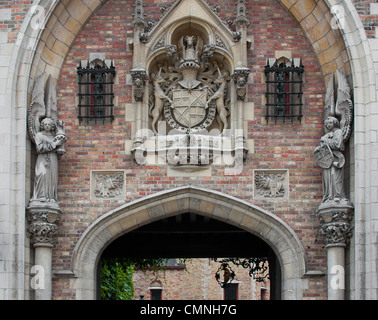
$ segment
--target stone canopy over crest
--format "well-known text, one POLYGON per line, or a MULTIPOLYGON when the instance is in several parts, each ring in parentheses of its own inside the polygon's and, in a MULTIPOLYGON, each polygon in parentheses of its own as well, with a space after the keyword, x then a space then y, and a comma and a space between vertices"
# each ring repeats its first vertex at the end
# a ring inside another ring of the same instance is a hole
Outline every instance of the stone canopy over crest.
MULTIPOLYGON (((230 97, 222 97, 219 101, 214 94, 220 89, 215 82, 219 76, 224 76, 224 83, 221 89, 223 91, 227 90, 226 86, 234 67, 234 56, 246 68, 246 60, 243 64, 240 54, 242 50, 233 37, 231 30, 216 16, 206 3, 199 1, 175 1, 159 22, 148 32, 134 31, 143 41, 138 45, 134 45, 134 63, 134 70, 144 70, 155 87, 149 89, 150 94, 149 101, 150 109, 149 113, 152 118, 152 130, 157 133, 156 127, 158 120, 165 120, 171 128, 186 132, 196 131, 209 128, 213 123, 216 117, 216 106, 224 109, 220 125, 221 129, 228 126, 227 111, 229 107, 225 105, 225 100, 230 105, 230 97)), ((133 40, 137 43, 138 39, 133 40)))

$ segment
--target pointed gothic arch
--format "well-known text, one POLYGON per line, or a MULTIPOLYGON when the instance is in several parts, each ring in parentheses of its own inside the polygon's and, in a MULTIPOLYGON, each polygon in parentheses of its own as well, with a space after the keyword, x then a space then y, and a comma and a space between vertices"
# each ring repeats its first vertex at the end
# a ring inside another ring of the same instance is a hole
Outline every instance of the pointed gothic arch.
POLYGON ((124 205, 103 215, 91 224, 84 233, 78 242, 75 248, 72 261, 72 270, 75 275, 72 287, 76 288, 76 298, 81 299, 96 299, 96 275, 97 265, 103 251, 110 243, 119 237, 146 224, 168 217, 184 213, 193 213, 213 218, 238 227, 251 233, 266 242, 274 251, 281 265, 282 281, 281 286, 283 299, 302 299, 303 277, 307 270, 306 256, 305 251, 300 241, 294 232, 283 220, 264 210, 247 202, 219 192, 192 187, 182 187, 176 189, 160 192, 124 205))

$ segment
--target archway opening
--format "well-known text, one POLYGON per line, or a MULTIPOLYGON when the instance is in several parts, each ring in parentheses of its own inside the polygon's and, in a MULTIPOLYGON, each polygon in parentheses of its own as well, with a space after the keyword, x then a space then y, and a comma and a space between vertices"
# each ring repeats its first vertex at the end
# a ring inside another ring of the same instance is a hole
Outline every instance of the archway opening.
MULTIPOLYGON (((269 288, 261 287, 269 290, 271 300, 281 299, 281 267, 276 255, 270 246, 258 237, 240 228, 213 218, 192 213, 185 213, 166 218, 150 223, 123 235, 111 242, 103 251, 97 267, 97 298, 100 299, 101 271, 101 264, 104 259, 115 258, 131 258, 136 259, 165 258, 169 259, 166 270, 179 269, 181 265, 174 259, 183 258, 189 258, 192 264, 198 268, 200 258, 202 265, 205 260, 214 267, 214 258, 266 258, 269 266, 269 288)), ((199 268, 190 280, 201 282, 201 276, 204 271, 199 268)), ((239 279, 243 270, 230 264, 239 279)), ((251 278, 242 285, 251 290, 251 278)), ((179 300, 180 296, 167 294, 164 296, 179 300)), ((210 274, 209 280, 215 283, 214 270, 210 274)), ((240 280, 235 282, 241 286, 240 280)), ((205 283, 201 283, 202 288, 205 283)))

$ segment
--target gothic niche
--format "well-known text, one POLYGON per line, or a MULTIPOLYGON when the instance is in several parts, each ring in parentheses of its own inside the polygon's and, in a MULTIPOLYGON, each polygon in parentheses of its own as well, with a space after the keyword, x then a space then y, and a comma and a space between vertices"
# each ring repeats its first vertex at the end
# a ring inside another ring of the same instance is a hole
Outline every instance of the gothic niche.
POLYGON ((231 65, 222 53, 227 49, 210 43, 206 35, 196 29, 182 28, 172 36, 172 42, 166 46, 159 42, 158 50, 160 54, 156 56, 149 70, 148 95, 148 112, 151 135, 147 137, 148 142, 133 149, 134 159, 140 164, 146 164, 146 159, 151 156, 160 164, 167 164, 177 167, 201 167, 208 166, 214 163, 232 165, 240 167, 248 151, 244 146, 242 133, 231 132, 230 128, 231 94, 233 79, 231 75, 231 65), (150 145, 156 146, 151 150, 150 145))
POLYGON ((229 128, 230 99, 229 92, 230 72, 219 54, 215 57, 215 45, 205 43, 200 34, 188 33, 179 38, 176 44, 166 46, 165 57, 157 62, 153 67, 150 73, 152 88, 149 100, 149 115, 151 119, 151 127, 154 133, 158 136, 158 121, 166 121, 169 126, 168 129, 175 129, 183 133, 201 133, 205 130, 218 129, 220 133, 229 128))

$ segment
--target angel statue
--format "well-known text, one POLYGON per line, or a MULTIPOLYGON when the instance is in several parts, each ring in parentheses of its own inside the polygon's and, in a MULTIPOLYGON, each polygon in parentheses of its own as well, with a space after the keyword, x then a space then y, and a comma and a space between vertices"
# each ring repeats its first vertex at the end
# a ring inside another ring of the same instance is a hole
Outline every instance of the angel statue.
POLYGON ((325 133, 320 140, 320 145, 314 151, 314 156, 317 163, 323 170, 323 196, 322 203, 326 203, 333 202, 337 204, 348 204, 349 202, 345 195, 344 186, 344 171, 345 159, 343 152, 345 148, 345 144, 349 138, 351 133, 351 128, 353 116, 353 104, 350 98, 350 89, 345 76, 342 72, 337 71, 338 86, 336 106, 334 102, 333 74, 329 82, 325 98, 324 119, 324 127, 325 133))
POLYGON ((61 156, 65 153, 64 144, 67 140, 65 132, 65 124, 57 119, 57 107, 56 90, 50 75, 48 78, 46 88, 46 94, 44 88, 45 84, 46 74, 44 73, 37 78, 33 92, 32 101, 28 115, 28 128, 31 141, 35 144, 38 155, 35 167, 35 177, 33 195, 30 201, 30 206, 34 203, 46 203, 57 204, 58 163, 61 156))

